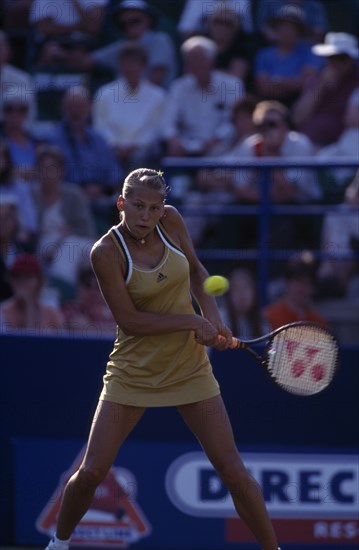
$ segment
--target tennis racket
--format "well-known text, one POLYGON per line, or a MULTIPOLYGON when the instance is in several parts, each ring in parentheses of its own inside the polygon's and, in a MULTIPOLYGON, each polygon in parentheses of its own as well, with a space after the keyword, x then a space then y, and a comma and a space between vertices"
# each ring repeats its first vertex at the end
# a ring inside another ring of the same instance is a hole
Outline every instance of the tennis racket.
POLYGON ((230 349, 243 349, 252 355, 274 383, 287 392, 299 396, 309 396, 320 393, 330 385, 335 375, 339 365, 339 347, 337 339, 327 328, 308 322, 298 322, 285 325, 259 338, 245 341, 233 337, 230 349), (264 341, 268 341, 261 356, 251 346, 264 341))

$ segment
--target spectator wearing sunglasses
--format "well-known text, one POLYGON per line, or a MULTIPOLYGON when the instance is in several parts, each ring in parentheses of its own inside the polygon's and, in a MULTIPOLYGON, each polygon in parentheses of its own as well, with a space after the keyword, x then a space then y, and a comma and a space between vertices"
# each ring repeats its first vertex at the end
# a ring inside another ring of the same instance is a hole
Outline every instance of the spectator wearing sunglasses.
POLYGON ((347 33, 335 33, 331 32, 326 35, 324 43, 315 45, 311 48, 315 54, 326 59, 326 63, 317 76, 310 81, 293 107, 293 121, 297 129, 307 135, 318 148, 328 145, 337 141, 345 128, 345 112, 350 96, 359 85, 359 69, 357 62, 359 55, 358 43, 356 37, 347 33))
POLYGON ((66 2, 50 2, 46 0, 33 0, 29 16, 32 33, 31 54, 33 58, 32 62, 36 65, 66 68, 75 68, 79 70, 83 68, 81 64, 83 54, 98 44, 100 39, 105 11, 109 0, 66 0, 66 2))
MULTIPOLYGON (((237 157, 243 161, 259 157, 274 158, 286 160, 314 156, 314 150, 311 142, 306 136, 291 129, 289 110, 283 103, 272 100, 259 102, 253 113, 253 119, 256 129, 256 133, 246 139, 236 150, 237 157)), ((269 172, 269 197, 272 202, 278 204, 293 204, 318 202, 321 198, 321 190, 314 171, 310 169, 302 169, 298 166, 294 168, 275 168, 269 172)), ((268 237, 271 246, 280 248, 308 246, 314 242, 312 223, 306 217, 305 224, 300 216, 286 216, 282 215, 274 218, 271 227, 271 233, 268 237)), ((262 192, 259 170, 247 169, 240 169, 235 172, 233 193, 241 203, 257 203, 261 200, 262 192)), ((249 220, 244 220, 241 233, 247 237, 254 238, 252 245, 257 243, 257 227, 249 220)))
POLYGON ((28 127, 28 123, 30 114, 30 102, 27 96, 17 92, 10 97, 6 98, 3 104, 3 123, 0 133, 1 137, 6 139, 13 166, 14 175, 26 181, 34 181, 34 172, 36 160, 36 148, 39 141, 31 132, 28 127))
POLYGON ((132 41, 137 43, 145 49, 148 59, 146 70, 146 76, 149 81, 166 89, 177 75, 177 59, 175 46, 169 34, 157 29, 158 17, 158 12, 144 0, 124 0, 115 5, 113 12, 114 21, 120 33, 120 37, 107 46, 97 49, 88 56, 87 62, 91 65, 104 67, 112 71, 115 78, 121 74, 117 59, 120 46, 125 42, 132 41))
POLYGON ((33 123, 36 118, 37 111, 36 108, 36 94, 35 85, 32 78, 29 74, 9 63, 11 56, 11 51, 6 34, 0 30, 0 109, 0 122, 2 122, 3 110, 3 105, 5 101, 12 98, 16 94, 20 94, 22 98, 28 102, 29 106, 29 123, 33 123))
MULTIPOLYGON (((261 157, 281 157, 285 159, 300 157, 311 157, 315 153, 312 144, 306 136, 290 129, 289 111, 285 105, 276 101, 259 101, 253 113, 253 121, 257 131, 251 136, 245 139, 241 145, 235 150, 239 158, 246 159, 261 157)), ((270 192, 271 199, 277 203, 291 203, 313 201, 320 199, 320 190, 311 170, 289 169, 279 169, 272 170, 270 192)), ((260 198, 260 193, 258 173, 251 170, 241 171, 236 174, 236 187, 239 198, 248 202, 257 202, 260 198)))

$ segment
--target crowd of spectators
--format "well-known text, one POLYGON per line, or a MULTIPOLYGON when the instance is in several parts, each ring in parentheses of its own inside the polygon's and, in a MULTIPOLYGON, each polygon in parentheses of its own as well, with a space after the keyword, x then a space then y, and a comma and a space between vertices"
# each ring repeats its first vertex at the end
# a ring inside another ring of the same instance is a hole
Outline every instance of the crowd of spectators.
MULTIPOLYGON (((359 43, 352 28, 336 28, 325 2, 317 0, 178 0, 176 10, 146 0, 67 0, 6 0, 0 36, 0 211, 2 216, 0 236, 1 320, 9 316, 27 272, 36 280, 36 300, 59 310, 60 326, 83 331, 87 321, 83 304, 90 299, 88 290, 95 284, 89 274, 89 250, 95 239, 117 221, 116 200, 127 172, 142 166, 160 168, 163 157, 207 157, 223 159, 223 169, 174 170, 169 176, 173 202, 179 207, 194 207, 194 215, 183 209, 189 229, 197 248, 257 248, 257 222, 254 216, 208 216, 200 211, 202 206, 259 205, 262 191, 259 172, 253 168, 225 168, 225 160, 237 163, 263 158, 359 160, 359 43), (83 319, 78 324, 66 322, 66 312, 83 319), (14 264, 26 253, 23 263, 14 272, 14 264)), ((304 169, 272 169, 268 183, 270 201, 280 205, 333 205, 334 211, 314 220, 297 215, 281 216, 273 221, 268 239, 270 249, 321 248, 323 259, 319 262, 314 295, 351 297, 358 275, 358 262, 352 256, 358 249, 358 208, 356 167, 327 170, 304 169), (333 248, 348 255, 336 260, 333 248), (346 225, 337 220, 346 212, 346 225)), ((238 264, 233 271, 233 292, 250 292, 252 271, 238 264)), ((106 313, 98 306, 104 326, 112 328, 106 313)), ((256 331, 246 321, 246 331, 254 337, 256 331)), ((355 1, 346 3, 355 18, 355 1)), ((256 319, 257 332, 267 324, 256 319)), ((227 316, 234 319, 235 311, 229 308, 227 316)))

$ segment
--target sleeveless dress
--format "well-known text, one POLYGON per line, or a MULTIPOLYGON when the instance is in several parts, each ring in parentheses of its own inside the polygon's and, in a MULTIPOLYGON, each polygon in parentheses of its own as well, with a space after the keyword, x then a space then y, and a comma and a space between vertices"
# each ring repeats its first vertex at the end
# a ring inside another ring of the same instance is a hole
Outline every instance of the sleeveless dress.
MULTIPOLYGON (((108 361, 105 375, 103 379, 104 383, 100 399, 128 405, 144 407, 176 406, 201 401, 220 394, 219 386, 213 374, 211 365, 204 346, 195 342, 193 331, 177 331, 169 334, 149 336, 139 336, 127 335, 118 327, 116 340, 108 361)), ((154 269, 146 269, 135 265, 120 231, 115 227, 110 230, 110 234, 125 259, 127 266, 126 285, 137 310, 167 314, 193 314, 194 310, 190 293, 189 264, 185 255, 170 239, 162 226, 158 225, 156 229, 165 246, 164 257, 154 269)))

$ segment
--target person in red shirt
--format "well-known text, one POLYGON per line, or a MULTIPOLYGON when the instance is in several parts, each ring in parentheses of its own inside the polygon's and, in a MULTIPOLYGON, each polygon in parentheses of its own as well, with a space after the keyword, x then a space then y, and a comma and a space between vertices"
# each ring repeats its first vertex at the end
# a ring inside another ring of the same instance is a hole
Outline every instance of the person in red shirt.
POLYGON ((298 256, 291 258, 288 262, 284 272, 285 290, 283 297, 264 308, 263 315, 272 330, 289 323, 300 321, 307 321, 324 325, 328 324, 326 319, 312 307, 312 297, 315 291, 316 277, 316 266, 314 258, 311 252, 305 251, 298 256))

